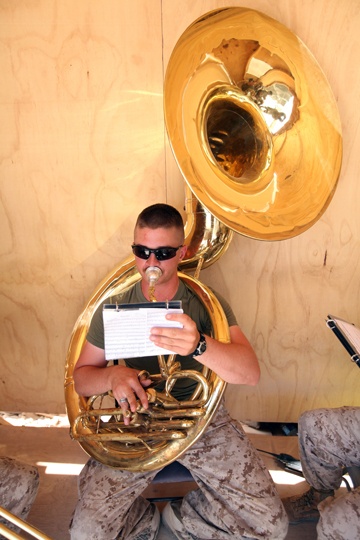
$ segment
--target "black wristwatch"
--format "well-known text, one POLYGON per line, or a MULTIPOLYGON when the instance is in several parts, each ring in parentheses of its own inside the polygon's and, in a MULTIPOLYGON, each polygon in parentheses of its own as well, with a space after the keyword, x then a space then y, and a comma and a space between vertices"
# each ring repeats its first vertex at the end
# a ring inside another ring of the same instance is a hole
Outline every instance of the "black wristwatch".
POLYGON ((194 351, 191 355, 196 357, 202 355, 206 350, 206 345, 207 347, 205 335, 200 332, 200 336, 199 341, 194 351))

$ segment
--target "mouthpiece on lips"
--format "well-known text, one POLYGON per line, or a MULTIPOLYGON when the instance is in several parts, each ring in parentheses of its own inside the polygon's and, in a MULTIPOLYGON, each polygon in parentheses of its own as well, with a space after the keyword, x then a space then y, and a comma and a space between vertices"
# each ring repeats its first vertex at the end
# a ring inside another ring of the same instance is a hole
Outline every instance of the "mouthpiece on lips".
POLYGON ((155 284, 161 276, 162 272, 160 268, 153 266, 146 268, 145 274, 150 285, 150 286, 154 286, 155 284))

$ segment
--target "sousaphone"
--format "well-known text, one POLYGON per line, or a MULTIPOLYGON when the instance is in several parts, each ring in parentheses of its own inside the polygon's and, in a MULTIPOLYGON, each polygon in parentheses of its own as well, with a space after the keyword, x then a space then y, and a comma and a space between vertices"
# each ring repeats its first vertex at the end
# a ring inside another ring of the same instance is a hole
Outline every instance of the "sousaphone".
MULTIPOLYGON (((166 125, 174 156, 188 186, 186 236, 188 251, 181 269, 187 272, 195 271, 195 277, 182 273, 182 277, 205 304, 213 324, 215 337, 225 342, 230 338, 222 308, 210 290, 197 280, 200 268, 214 262, 227 249, 233 231, 258 240, 285 240, 304 232, 318 220, 331 201, 340 173, 342 154, 341 126, 335 100, 322 70, 301 40, 280 23, 259 12, 244 8, 227 8, 208 12, 188 27, 178 41, 168 62, 164 88, 164 104, 166 125)), ((118 266, 97 288, 75 325, 68 352, 65 379, 65 397, 72 435, 91 456, 107 465, 132 470, 156 470, 177 459, 196 441, 211 420, 225 389, 225 383, 213 372, 205 371, 192 398, 192 403, 179 404, 163 411, 157 402, 152 407, 156 414, 149 422, 135 419, 133 433, 125 431, 119 410, 113 405, 104 407, 96 403, 110 396, 93 396, 87 400, 77 395, 74 388, 73 370, 80 353, 93 312, 107 296, 125 289, 139 279, 132 256, 118 266)), ((176 363, 174 358, 169 358, 170 370, 176 363)), ((166 391, 171 395, 171 383, 166 391)))

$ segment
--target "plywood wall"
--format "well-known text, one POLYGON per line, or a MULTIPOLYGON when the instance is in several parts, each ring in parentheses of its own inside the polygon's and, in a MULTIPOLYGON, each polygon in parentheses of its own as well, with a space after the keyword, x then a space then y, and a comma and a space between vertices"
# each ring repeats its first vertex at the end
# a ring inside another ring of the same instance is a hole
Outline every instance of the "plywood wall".
MULTIPOLYGON (((178 37, 192 21, 209 10, 228 5, 220 0, 102 0, 38 0, 33 2, 0 0, 0 60, 1 64, 0 115, 0 255, 0 344, 0 410, 64 413, 63 380, 65 356, 73 326, 87 299, 106 274, 129 253, 134 219, 143 206, 164 200, 181 208, 184 201, 184 184, 167 143, 163 115, 163 79, 167 61, 178 37)), ((228 387, 227 399, 230 410, 239 419, 269 421, 296 421, 302 409, 360 403, 358 370, 324 323, 327 313, 334 313, 360 325, 360 222, 357 212, 360 200, 359 173, 359 109, 360 73, 358 69, 360 12, 358 0, 278 0, 231 1, 231 5, 255 8, 284 23, 306 43, 324 70, 336 97, 343 127, 344 159, 336 195, 324 215, 310 230, 296 238, 279 242, 261 242, 237 235, 221 260, 202 273, 202 279, 230 299, 242 328, 255 347, 262 366, 262 378, 257 388, 228 387)))

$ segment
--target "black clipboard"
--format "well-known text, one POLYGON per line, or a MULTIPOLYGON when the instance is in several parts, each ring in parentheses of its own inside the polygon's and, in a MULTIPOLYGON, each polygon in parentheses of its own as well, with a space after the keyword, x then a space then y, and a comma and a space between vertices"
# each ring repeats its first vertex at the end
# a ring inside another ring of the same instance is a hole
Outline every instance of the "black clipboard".
POLYGON ((182 300, 171 300, 173 301, 153 302, 146 302, 127 304, 104 304, 103 307, 104 310, 108 309, 117 310, 130 310, 143 309, 141 308, 148 309, 157 309, 155 308, 164 309, 182 309, 182 300))
POLYGON ((326 322, 327 325, 333 332, 350 355, 352 361, 360 368, 360 329, 353 324, 343 319, 336 317, 332 315, 328 315, 326 322))

